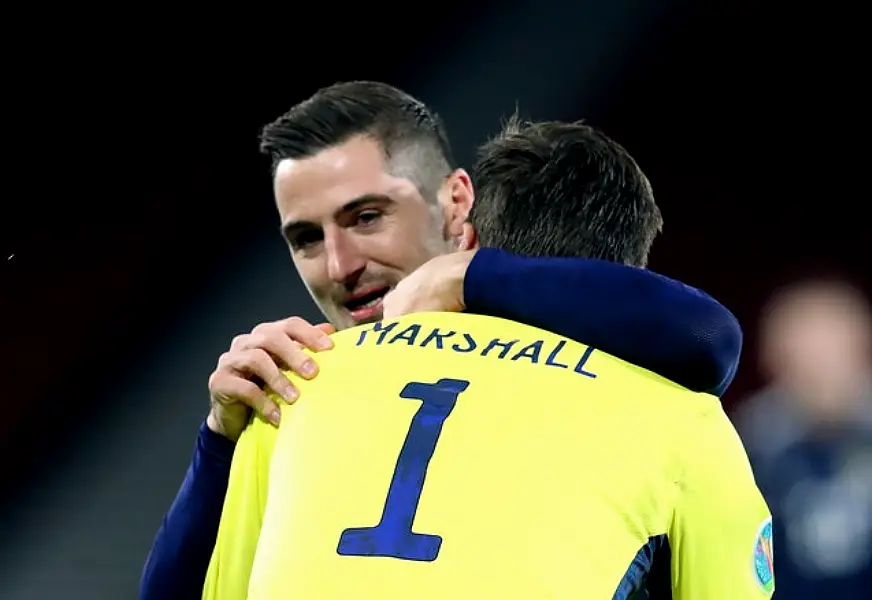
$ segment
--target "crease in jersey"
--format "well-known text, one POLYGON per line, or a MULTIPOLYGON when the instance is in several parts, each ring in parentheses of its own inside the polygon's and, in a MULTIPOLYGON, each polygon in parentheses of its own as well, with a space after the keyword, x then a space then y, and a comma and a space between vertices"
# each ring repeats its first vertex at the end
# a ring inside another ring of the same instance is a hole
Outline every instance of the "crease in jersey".
POLYGON ((667 536, 663 534, 650 537, 648 542, 640 548, 617 587, 613 600, 668 600, 672 598, 672 591, 670 570, 671 552, 667 536))

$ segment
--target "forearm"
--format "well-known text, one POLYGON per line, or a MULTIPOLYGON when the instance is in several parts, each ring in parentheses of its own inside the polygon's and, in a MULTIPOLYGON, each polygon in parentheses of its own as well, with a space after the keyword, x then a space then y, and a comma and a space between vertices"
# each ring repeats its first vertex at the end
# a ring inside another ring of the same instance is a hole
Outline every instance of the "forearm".
POLYGON ((204 580, 215 542, 227 487, 234 447, 233 442, 209 430, 204 422, 200 429, 192 461, 184 481, 157 534, 144 568, 140 588, 140 600, 186 600, 200 597, 204 580))
POLYGON ((464 285, 464 301, 468 311, 511 319, 546 329, 595 347, 657 373, 693 390, 721 394, 733 379, 738 362, 742 340, 741 330, 735 318, 726 308, 701 291, 646 270, 598 260, 558 258, 528 258, 484 247, 474 257, 467 270, 464 285))

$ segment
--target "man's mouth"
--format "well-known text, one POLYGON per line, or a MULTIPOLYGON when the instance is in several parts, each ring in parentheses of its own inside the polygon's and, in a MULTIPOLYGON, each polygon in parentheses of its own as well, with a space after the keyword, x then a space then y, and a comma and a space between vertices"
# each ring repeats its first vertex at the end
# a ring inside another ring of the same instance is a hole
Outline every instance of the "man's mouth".
POLYGON ((382 307, 382 301, 385 295, 390 291, 390 287, 382 287, 369 290, 363 291, 355 296, 344 304, 345 308, 349 311, 354 321, 360 323, 380 318, 382 307))

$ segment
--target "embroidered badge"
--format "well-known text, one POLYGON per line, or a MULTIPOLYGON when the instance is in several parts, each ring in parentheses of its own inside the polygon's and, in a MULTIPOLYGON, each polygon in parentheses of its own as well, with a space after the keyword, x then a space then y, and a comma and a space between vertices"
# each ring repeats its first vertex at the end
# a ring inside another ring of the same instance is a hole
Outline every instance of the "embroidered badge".
POLYGON ((753 558, 753 566, 756 581, 763 591, 770 594, 774 591, 773 538, 772 540, 773 529, 771 517, 765 520, 758 531, 754 545, 753 558))

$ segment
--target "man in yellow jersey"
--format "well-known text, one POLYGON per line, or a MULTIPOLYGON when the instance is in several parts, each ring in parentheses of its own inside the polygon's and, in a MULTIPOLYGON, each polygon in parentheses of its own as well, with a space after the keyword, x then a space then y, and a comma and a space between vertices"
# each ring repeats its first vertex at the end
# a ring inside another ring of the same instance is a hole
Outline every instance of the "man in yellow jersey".
MULTIPOLYGON (((773 588, 770 514, 756 487, 745 453, 717 398, 689 390, 602 351, 520 323, 470 314, 422 313, 349 329, 333 336, 335 349, 319 356, 321 375, 313 381, 295 380, 302 393, 298 403, 284 407, 279 431, 256 417, 239 439, 217 542, 203 598, 300 599, 367 598, 555 598, 624 599, 643 595, 684 599, 770 598, 773 588)), ((477 165, 478 194, 468 219, 449 221, 446 227, 464 249, 484 245, 531 256, 591 257, 642 268, 662 220, 646 178, 622 147, 583 124, 511 124, 500 137, 485 145, 477 165)), ((292 160, 285 166, 305 178, 305 166, 292 160)))
MULTIPOLYGON (((295 266, 320 307, 339 328, 382 320, 379 297, 434 254, 451 252, 459 243, 444 226, 467 212, 473 195, 467 175, 453 160, 448 139, 437 115, 419 100, 383 82, 336 82, 297 104, 263 129, 260 149, 273 158, 279 214, 295 266), (306 169, 279 167, 286 158, 310 166, 306 169)), ((741 348, 742 330, 730 312, 707 294, 653 272, 607 261, 524 256, 493 248, 481 248, 464 268, 462 306, 468 312, 512 319, 582 341, 695 390, 720 396, 733 379, 741 348)), ((249 334, 237 335, 209 378, 211 411, 199 430, 192 459, 176 498, 163 519, 142 573, 140 600, 186 600, 200 594, 215 543, 237 438, 248 424, 251 408, 278 424, 279 406, 262 391, 270 387, 292 403, 296 391, 280 369, 289 369, 309 379, 317 374, 317 365, 302 347, 318 352, 333 344, 327 334, 336 327, 314 326, 294 317, 257 325, 249 334)))

